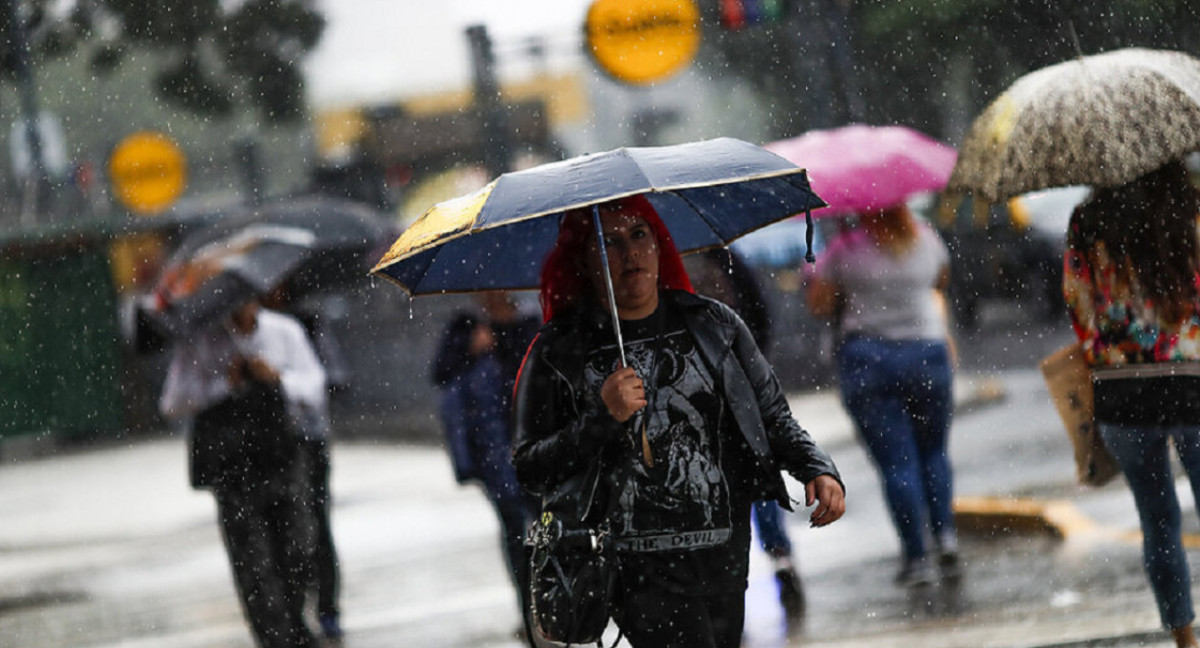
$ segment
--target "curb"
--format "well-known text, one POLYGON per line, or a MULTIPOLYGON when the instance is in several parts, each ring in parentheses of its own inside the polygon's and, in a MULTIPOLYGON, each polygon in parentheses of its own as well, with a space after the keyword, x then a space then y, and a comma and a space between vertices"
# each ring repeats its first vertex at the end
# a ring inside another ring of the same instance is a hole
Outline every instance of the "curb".
POLYGON ((981 496, 977 497, 958 497, 954 499, 953 508, 956 523, 960 533, 987 535, 1021 533, 1047 535, 1062 540, 1088 533, 1096 533, 1100 529, 1097 525, 1070 502, 1063 500, 1043 500, 981 496))
MULTIPOLYGON (((1119 529, 1098 524, 1069 501, 979 496, 955 498, 953 504, 955 520, 960 534, 993 537, 1003 534, 1025 534, 1044 535, 1063 541, 1083 538, 1137 545, 1142 543, 1141 529, 1119 529)), ((1200 549, 1200 533, 1182 533, 1183 548, 1191 550, 1200 549)))

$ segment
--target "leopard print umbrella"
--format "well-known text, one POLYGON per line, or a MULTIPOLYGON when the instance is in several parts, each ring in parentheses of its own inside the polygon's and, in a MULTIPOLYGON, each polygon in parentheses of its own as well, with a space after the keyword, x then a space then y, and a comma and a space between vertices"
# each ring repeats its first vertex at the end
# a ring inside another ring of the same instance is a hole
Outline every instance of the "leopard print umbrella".
POLYGON ((961 148, 946 190, 972 192, 991 202, 1043 188, 1070 185, 1117 186, 1200 148, 1200 60, 1179 52, 1130 48, 1076 59, 1037 70, 1020 78, 1001 95, 975 120, 961 148))

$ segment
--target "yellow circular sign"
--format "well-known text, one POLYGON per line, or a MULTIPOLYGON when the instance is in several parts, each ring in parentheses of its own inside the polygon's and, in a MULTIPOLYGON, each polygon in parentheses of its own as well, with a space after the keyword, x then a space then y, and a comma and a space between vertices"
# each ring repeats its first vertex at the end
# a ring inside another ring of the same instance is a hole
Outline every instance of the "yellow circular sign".
POLYGON ((116 197, 129 209, 142 214, 153 214, 169 207, 183 191, 186 185, 186 161, 182 152, 171 139, 160 133, 143 131, 129 135, 116 146, 109 160, 109 175, 116 197))
POLYGON ((692 0, 595 0, 589 8, 586 24, 586 32, 590 51, 599 65, 619 80, 636 84, 648 84, 670 76, 692 60, 698 48, 700 40, 700 18, 698 9, 692 0))

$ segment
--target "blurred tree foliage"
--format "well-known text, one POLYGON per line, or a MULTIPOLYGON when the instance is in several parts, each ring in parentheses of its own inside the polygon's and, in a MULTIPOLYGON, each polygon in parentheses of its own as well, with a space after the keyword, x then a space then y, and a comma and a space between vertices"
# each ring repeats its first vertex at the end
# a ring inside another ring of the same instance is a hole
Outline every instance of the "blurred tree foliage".
POLYGON ((79 50, 87 51, 93 72, 104 76, 122 65, 131 49, 155 52, 160 63, 152 81, 159 97, 199 115, 222 117, 232 115, 239 100, 256 109, 266 121, 274 123, 292 121, 304 113, 303 81, 300 67, 302 58, 316 46, 324 27, 324 19, 314 7, 314 0, 77 0, 64 12, 62 0, 0 0, 0 23, 6 36, 0 49, 0 73, 11 79, 17 72, 19 61, 12 30, 14 14, 25 27, 30 59, 34 62, 63 56, 79 50))
POLYGON ((732 31, 718 27, 720 0, 699 0, 706 15, 706 60, 749 79, 774 109, 770 117, 775 137, 794 135, 804 130, 858 121, 874 123, 904 123, 953 140, 961 135, 971 117, 1022 74, 1078 55, 1136 46, 1200 53, 1200 4, 1194 0, 860 0, 788 0, 788 19, 732 31))

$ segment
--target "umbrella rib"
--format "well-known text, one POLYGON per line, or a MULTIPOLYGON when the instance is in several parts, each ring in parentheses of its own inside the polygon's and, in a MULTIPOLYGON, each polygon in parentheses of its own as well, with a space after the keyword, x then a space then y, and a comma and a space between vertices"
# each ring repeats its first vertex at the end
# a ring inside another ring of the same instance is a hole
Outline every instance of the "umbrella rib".
POLYGON ((408 288, 404 283, 388 274, 380 271, 384 268, 377 268, 368 272, 367 277, 378 276, 400 287, 409 298, 413 297, 416 293, 408 288))
POLYGON ((705 212, 700 209, 697 204, 681 193, 676 190, 662 193, 669 193, 681 199, 692 209, 717 237, 718 240, 725 240, 723 235, 715 228, 713 223, 705 212))

